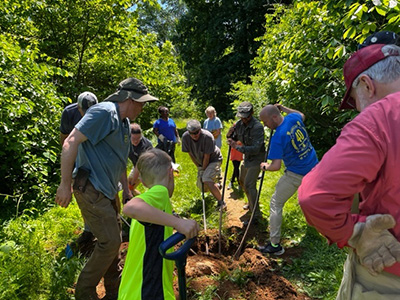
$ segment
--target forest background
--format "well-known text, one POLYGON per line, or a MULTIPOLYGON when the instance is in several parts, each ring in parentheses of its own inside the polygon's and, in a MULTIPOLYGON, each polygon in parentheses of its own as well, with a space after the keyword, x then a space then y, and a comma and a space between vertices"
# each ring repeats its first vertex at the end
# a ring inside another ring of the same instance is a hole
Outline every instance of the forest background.
POLYGON ((157 115, 156 108, 160 105, 169 106, 173 119, 204 118, 204 108, 213 104, 222 120, 233 122, 235 109, 241 101, 252 101, 257 113, 265 104, 278 102, 306 113, 307 129, 320 158, 334 143, 343 125, 356 115, 351 111, 339 111, 338 107, 345 89, 342 72, 344 62, 366 36, 378 30, 389 30, 400 33, 400 5, 394 0, 355 1, 345 0, 312 1, 222 0, 145 0, 141 1, 113 0, 5 0, 0 3, 0 176, 2 183, 0 189, 0 221, 3 225, 0 234, 0 260, 19 245, 10 242, 6 232, 14 219, 37 219, 55 206, 54 197, 60 178, 60 158, 59 127, 61 112, 65 106, 75 101, 81 91, 92 91, 101 100, 113 92, 120 81, 128 77, 137 77, 149 87, 150 93, 160 98, 159 102, 148 105, 137 121, 145 129, 149 129, 157 115))

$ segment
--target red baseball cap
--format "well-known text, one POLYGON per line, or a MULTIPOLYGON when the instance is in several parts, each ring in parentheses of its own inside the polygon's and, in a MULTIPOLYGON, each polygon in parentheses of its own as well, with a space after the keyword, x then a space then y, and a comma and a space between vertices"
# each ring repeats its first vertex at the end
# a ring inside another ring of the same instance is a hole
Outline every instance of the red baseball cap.
POLYGON ((387 44, 374 44, 361 49, 355 52, 346 62, 343 69, 344 77, 345 82, 347 90, 345 95, 340 105, 339 109, 354 109, 356 106, 355 101, 350 95, 352 87, 352 83, 358 75, 372 66, 376 63, 384 59, 389 56, 400 56, 399 51, 382 51, 382 48, 387 44))

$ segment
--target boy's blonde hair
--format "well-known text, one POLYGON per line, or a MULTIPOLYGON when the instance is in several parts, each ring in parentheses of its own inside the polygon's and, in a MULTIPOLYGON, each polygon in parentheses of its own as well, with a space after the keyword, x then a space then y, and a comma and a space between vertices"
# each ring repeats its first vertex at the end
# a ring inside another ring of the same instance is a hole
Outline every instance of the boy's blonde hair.
POLYGON ((142 154, 140 156, 137 162, 136 166, 140 174, 142 181, 147 185, 151 185, 160 181, 164 179, 168 174, 169 169, 172 168, 171 161, 171 157, 165 152, 157 148, 153 148, 148 150, 142 154))
POLYGON ((210 106, 206 108, 205 112, 206 114, 209 113, 213 112, 215 115, 216 117, 217 115, 217 113, 214 107, 212 106, 210 106))

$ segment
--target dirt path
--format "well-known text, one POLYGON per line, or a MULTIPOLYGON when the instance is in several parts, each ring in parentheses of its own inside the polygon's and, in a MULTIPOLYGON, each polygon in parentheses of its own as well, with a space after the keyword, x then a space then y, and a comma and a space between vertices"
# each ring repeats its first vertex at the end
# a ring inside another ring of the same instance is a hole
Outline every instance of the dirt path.
MULTIPOLYGON (((246 243, 238 260, 232 258, 238 247, 245 230, 241 221, 249 219, 250 213, 242 208, 245 203, 236 189, 225 191, 225 199, 227 207, 223 233, 221 255, 218 254, 218 230, 209 231, 210 243, 210 255, 205 255, 202 245, 205 241, 205 237, 199 236, 197 245, 193 247, 197 254, 189 256, 186 268, 186 275, 188 283, 188 299, 197 299, 202 295, 208 294, 211 298, 216 300, 233 299, 237 300, 246 299, 269 300, 276 299, 299 300, 312 299, 305 295, 298 293, 295 287, 276 270, 278 266, 275 258, 267 257, 246 243)), ((264 243, 267 239, 266 229, 261 225, 252 225, 248 232, 247 242, 255 238, 259 242, 264 243)), ((284 254, 281 258, 290 260, 289 255, 284 254)))

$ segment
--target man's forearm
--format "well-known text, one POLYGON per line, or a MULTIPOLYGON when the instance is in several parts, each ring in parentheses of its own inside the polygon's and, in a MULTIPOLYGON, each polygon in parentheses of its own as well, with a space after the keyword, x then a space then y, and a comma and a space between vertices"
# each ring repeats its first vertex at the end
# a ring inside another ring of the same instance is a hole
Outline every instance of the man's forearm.
POLYGON ((129 193, 128 179, 127 178, 126 168, 125 168, 121 175, 121 176, 120 180, 123 188, 124 193, 129 193))
POLYGON ((205 170, 209 164, 210 159, 210 155, 208 154, 204 154, 202 166, 202 169, 205 170))
POLYGON ((68 136, 65 141, 63 145, 61 157, 61 184, 67 184, 71 185, 72 179, 72 174, 75 162, 78 152, 78 148, 80 144, 87 140, 86 136, 84 135, 78 130, 74 128, 72 132, 68 136))
POLYGON ((286 107, 282 105, 279 105, 278 107, 280 111, 284 112, 288 114, 295 113, 297 113, 301 115, 304 122, 305 117, 303 113, 297 110, 286 107))
POLYGON ((197 167, 199 167, 199 165, 196 161, 192 154, 189 152, 189 155, 192 161, 195 165, 197 167))
POLYGON ((74 144, 74 141, 71 141, 71 139, 67 139, 65 143, 63 145, 61 157, 61 184, 67 185, 71 185, 72 181, 72 174, 74 166, 78 151, 78 145, 74 144))

